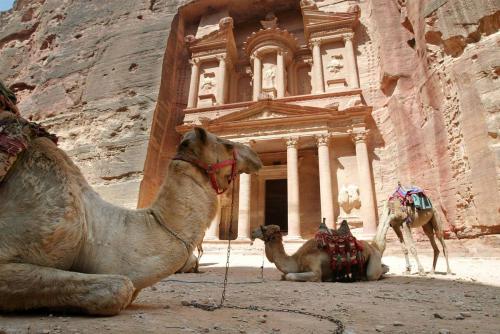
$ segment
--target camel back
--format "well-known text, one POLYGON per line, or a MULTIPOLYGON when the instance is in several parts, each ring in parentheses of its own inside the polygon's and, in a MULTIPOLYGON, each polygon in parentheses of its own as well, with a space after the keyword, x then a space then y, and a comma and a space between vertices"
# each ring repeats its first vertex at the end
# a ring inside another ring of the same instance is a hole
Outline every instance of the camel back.
POLYGON ((398 187, 394 193, 390 196, 389 200, 396 199, 400 201, 403 206, 412 206, 419 210, 432 209, 432 204, 430 200, 421 188, 414 186, 408 188, 398 185, 398 187))

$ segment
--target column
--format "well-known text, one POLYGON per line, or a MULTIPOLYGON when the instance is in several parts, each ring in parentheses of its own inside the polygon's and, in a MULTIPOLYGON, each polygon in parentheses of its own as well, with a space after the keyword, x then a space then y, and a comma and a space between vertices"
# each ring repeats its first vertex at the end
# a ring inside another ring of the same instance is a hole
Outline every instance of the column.
POLYGON ((361 206, 363 217, 363 232, 365 236, 372 236, 376 234, 377 222, 374 199, 374 191, 372 183, 371 171, 370 164, 366 142, 366 131, 354 133, 354 138, 356 150, 356 156, 358 168, 358 174, 360 189, 361 206))
POLYGON ((355 53, 354 47, 352 39, 353 39, 353 34, 345 34, 343 36, 345 44, 346 56, 350 65, 349 74, 350 74, 349 79, 349 85, 353 88, 359 88, 359 82, 357 72, 355 53))
POLYGON ((332 181, 329 148, 329 136, 327 135, 316 136, 318 149, 318 161, 320 185, 321 218, 326 218, 326 223, 329 228, 334 228, 334 211, 333 204, 332 181))
POLYGON ((218 71, 219 73, 217 82, 216 101, 217 104, 221 105, 225 103, 225 99, 226 75, 226 56, 224 55, 220 55, 216 57, 219 61, 219 67, 218 71))
POLYGON ((281 98, 285 96, 285 81, 286 83, 285 74, 284 53, 282 50, 278 50, 277 53, 277 98, 281 98))
POLYGON ((257 101, 261 92, 262 78, 261 80, 262 71, 262 67, 261 60, 257 54, 254 54, 253 57, 253 101, 257 101))
POLYGON ((250 214, 251 186, 251 175, 243 173, 239 177, 239 197, 238 220, 238 240, 250 240, 251 233, 250 228, 250 214))
POLYGON ((301 239, 300 232, 300 221, 299 182, 298 159, 298 138, 290 138, 286 140, 287 150, 287 190, 288 212, 288 234, 287 239, 301 239))
POLYGON ((321 55, 321 48, 320 50, 321 40, 313 40, 311 42, 313 49, 313 81, 314 85, 313 92, 316 93, 323 93, 325 92, 324 88, 323 69, 321 55))
POLYGON ((194 58, 190 62, 192 66, 191 74, 191 78, 188 99, 188 103, 187 107, 190 108, 196 108, 197 104, 198 93, 200 70, 200 63, 199 59, 194 58))
POLYGON ((217 196, 217 209, 215 217, 213 218, 209 227, 206 232, 206 235, 204 239, 206 241, 215 241, 219 240, 219 228, 221 216, 221 196, 217 196))

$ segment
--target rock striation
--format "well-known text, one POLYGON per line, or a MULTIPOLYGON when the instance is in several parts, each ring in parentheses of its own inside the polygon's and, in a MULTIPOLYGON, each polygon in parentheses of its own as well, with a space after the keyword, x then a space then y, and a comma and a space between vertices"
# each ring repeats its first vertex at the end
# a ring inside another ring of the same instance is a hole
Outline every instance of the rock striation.
MULTIPOLYGON (((56 0, 18 0, 11 11, 0 13, 0 77, 15 90, 20 99, 20 109, 25 117, 41 122, 60 137, 60 145, 80 167, 89 181, 105 199, 129 207, 137 206, 142 180, 141 205, 148 204, 160 180, 149 177, 167 163, 179 139, 174 127, 182 122, 182 110, 187 102, 188 79, 176 76, 176 59, 186 57, 183 24, 177 11, 191 5, 208 6, 215 1, 150 0, 90 1, 56 0), (162 146, 162 150, 152 149, 153 145, 162 146)), ((500 0, 430 0, 420 1, 398 0, 350 1, 359 5, 361 14, 357 35, 359 79, 366 103, 373 106, 373 118, 377 131, 371 134, 373 153, 372 164, 379 208, 400 180, 402 184, 416 184, 427 190, 448 228, 450 237, 467 237, 500 232, 500 33, 500 0)), ((336 1, 324 0, 315 2, 323 11, 336 11, 336 1)))

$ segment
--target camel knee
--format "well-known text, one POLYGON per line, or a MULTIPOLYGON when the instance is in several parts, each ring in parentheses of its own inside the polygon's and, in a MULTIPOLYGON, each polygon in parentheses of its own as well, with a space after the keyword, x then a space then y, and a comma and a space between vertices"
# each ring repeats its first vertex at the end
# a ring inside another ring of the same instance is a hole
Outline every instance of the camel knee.
POLYGON ((124 276, 113 275, 107 278, 104 282, 100 281, 89 286, 89 292, 86 305, 86 310, 88 314, 110 316, 119 314, 124 309, 128 306, 137 295, 139 291, 136 291, 130 279, 124 276))

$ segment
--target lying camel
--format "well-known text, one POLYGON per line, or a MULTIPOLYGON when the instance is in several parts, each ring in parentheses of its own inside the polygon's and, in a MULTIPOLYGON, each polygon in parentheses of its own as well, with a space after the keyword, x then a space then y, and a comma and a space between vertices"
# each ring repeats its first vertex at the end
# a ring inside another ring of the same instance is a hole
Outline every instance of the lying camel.
POLYGON ((219 138, 198 127, 184 136, 178 148, 176 157, 169 164, 165 179, 153 204, 147 209, 127 210, 105 202, 86 182, 80 171, 63 151, 47 138, 38 138, 21 154, 0 185, 0 311, 15 311, 42 308, 70 310, 95 315, 115 315, 129 305, 143 288, 150 286, 183 267, 196 245, 200 243, 205 231, 216 213, 218 193, 228 188, 231 180, 239 173, 254 173, 263 166, 255 152, 243 145, 219 138))
POLYGON ((436 265, 439 254, 439 250, 435 240, 435 235, 441 243, 446 262, 447 270, 448 275, 452 273, 449 264, 447 248, 444 241, 443 225, 437 213, 434 208, 420 210, 410 206, 410 207, 403 206, 398 198, 392 198, 384 204, 382 215, 378 228, 378 232, 376 236, 376 241, 380 246, 381 253, 385 251, 386 236, 389 226, 392 226, 401 244, 406 262, 406 273, 411 273, 411 267, 408 252, 408 248, 414 257, 417 263, 419 274, 422 275, 425 273, 422 265, 419 260, 411 232, 411 228, 416 228, 421 227, 429 239, 433 250, 433 264, 431 274, 435 272, 436 265))
MULTIPOLYGON (((260 239, 264 241, 265 245, 265 253, 268 260, 276 265, 277 269, 283 273, 282 279, 290 281, 310 281, 314 282, 327 281, 331 281, 333 276, 331 265, 330 255, 324 250, 319 248, 317 242, 314 238, 307 241, 291 256, 287 255, 284 249, 280 227, 276 225, 259 226, 252 231, 252 239, 260 239)), ((365 241, 361 241, 363 248, 362 254, 365 261, 364 267, 366 270, 365 274, 359 279, 365 279, 370 281, 380 279, 382 275, 388 271, 388 267, 381 263, 381 253, 377 245, 365 241)))

